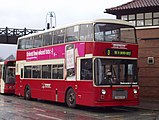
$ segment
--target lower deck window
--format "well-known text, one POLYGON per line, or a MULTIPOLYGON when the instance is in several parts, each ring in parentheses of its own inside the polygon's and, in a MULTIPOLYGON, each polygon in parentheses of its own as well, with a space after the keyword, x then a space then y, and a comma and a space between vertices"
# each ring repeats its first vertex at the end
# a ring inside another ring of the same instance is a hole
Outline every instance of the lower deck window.
POLYGON ((51 79, 51 65, 43 65, 42 68, 42 78, 51 79))
POLYGON ((52 68, 52 79, 63 79, 63 65, 53 65, 52 68))
MULTIPOLYGON (((29 66, 25 66, 24 69, 24 78, 34 78, 49 79, 61 79, 65 78, 63 76, 63 64, 53 65, 49 64, 51 65, 45 65, 29 66)), ((21 76, 23 76, 23 69, 21 72, 21 76)))
POLYGON ((41 66, 40 65, 38 66, 33 66, 32 68, 33 76, 31 77, 36 78, 41 78, 41 66))
POLYGON ((31 78, 31 71, 32 67, 30 66, 25 66, 24 69, 24 78, 31 78))

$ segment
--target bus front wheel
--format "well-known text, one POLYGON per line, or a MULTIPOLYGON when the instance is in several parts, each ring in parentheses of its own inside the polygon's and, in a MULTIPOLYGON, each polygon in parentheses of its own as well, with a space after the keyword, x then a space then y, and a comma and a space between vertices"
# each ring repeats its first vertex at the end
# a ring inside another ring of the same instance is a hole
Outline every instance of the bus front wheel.
POLYGON ((67 92, 66 98, 66 102, 67 106, 72 108, 76 107, 76 96, 74 91, 71 87, 67 92))
POLYGON ((29 86, 28 85, 25 89, 24 99, 25 98, 27 100, 31 100, 31 91, 29 86))

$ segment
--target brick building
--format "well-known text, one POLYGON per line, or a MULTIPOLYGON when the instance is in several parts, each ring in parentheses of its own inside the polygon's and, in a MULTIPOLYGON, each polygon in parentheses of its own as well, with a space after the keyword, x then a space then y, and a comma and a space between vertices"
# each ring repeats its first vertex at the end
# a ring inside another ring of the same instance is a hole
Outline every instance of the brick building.
POLYGON ((139 71, 139 80, 141 95, 142 98, 158 98, 159 100, 159 0, 134 0, 132 1, 127 3, 116 7, 106 9, 105 12, 111 14, 116 15, 116 18, 128 21, 135 25, 137 30, 137 34, 139 46, 139 57, 138 61, 139 71))

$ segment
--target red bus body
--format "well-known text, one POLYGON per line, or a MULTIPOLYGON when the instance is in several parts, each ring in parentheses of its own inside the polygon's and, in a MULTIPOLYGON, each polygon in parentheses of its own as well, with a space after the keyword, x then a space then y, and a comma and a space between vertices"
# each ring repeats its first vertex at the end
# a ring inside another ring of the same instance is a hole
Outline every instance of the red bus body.
POLYGON ((14 60, 10 60, 8 61, 0 62, 0 93, 5 94, 14 94, 15 92, 15 65, 16 61, 14 60))
POLYGON ((118 84, 97 85, 94 79, 96 79, 94 75, 99 70, 95 70, 95 60, 98 56, 98 58, 114 59, 114 60, 118 59, 125 60, 137 60, 138 56, 138 45, 129 43, 119 42, 98 42, 94 41, 86 42, 79 41, 77 42, 65 43, 61 44, 31 49, 21 50, 22 49, 17 50, 17 59, 16 64, 19 72, 16 73, 16 85, 15 94, 21 96, 25 96, 26 87, 29 87, 31 96, 31 98, 35 98, 65 103, 67 98, 67 93, 71 87, 75 93, 75 98, 76 104, 80 105, 89 106, 96 106, 100 107, 109 106, 135 106, 139 104, 139 87, 137 83, 131 84, 127 84, 120 82, 122 84, 118 84), (34 65, 38 64, 40 65, 49 62, 53 61, 53 65, 56 60, 62 60, 64 64, 63 68, 67 66, 66 64, 67 60, 66 59, 67 45, 71 45, 74 46, 75 70, 75 79, 66 79, 66 69, 63 70, 64 78, 59 80, 54 79, 30 78, 24 78, 25 74, 23 71, 26 63, 29 67, 32 63, 34 65), (81 60, 87 57, 92 59, 93 63, 92 67, 93 71, 93 80, 81 80, 81 71, 82 65, 81 60), (112 51, 117 50, 113 54, 109 54, 105 51, 112 51), (112 55, 115 53, 117 55, 112 55), (22 73, 20 73, 23 72, 23 76, 22 73))

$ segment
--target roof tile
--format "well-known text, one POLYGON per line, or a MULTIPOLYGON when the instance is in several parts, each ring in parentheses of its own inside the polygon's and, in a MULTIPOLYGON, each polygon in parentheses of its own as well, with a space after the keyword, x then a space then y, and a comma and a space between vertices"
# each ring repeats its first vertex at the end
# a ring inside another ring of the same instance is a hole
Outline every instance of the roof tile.
POLYGON ((150 7, 159 6, 159 0, 134 0, 132 1, 127 3, 116 7, 111 7, 113 8, 106 9, 106 12, 119 10, 123 10, 132 9, 139 8, 150 7))

